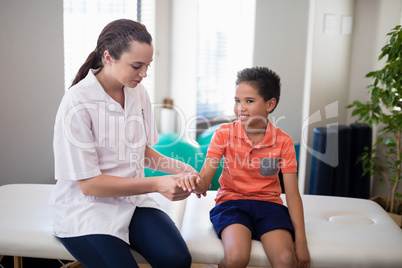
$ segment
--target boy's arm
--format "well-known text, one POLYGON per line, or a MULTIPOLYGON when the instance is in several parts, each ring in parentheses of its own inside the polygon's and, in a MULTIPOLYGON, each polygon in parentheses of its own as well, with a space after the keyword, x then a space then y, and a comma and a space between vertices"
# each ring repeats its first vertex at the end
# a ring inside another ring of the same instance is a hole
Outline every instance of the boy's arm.
POLYGON ((298 188, 297 173, 284 173, 283 178, 286 200, 290 215, 291 219, 295 232, 295 246, 297 259, 298 263, 298 267, 310 267, 310 257, 307 245, 307 242, 305 230, 305 224, 304 217, 303 206, 299 190, 298 188))
POLYGON ((204 193, 211 187, 211 183, 214 176, 218 167, 219 167, 220 161, 219 159, 211 157, 207 157, 201 170, 200 175, 200 184, 196 187, 195 192, 199 194, 203 194, 204 193))
POLYGON ((194 180, 194 177, 188 176, 184 177, 178 181, 180 187, 184 190, 190 191, 195 193, 199 196, 201 195, 205 195, 207 190, 210 188, 211 182, 219 165, 220 160, 212 157, 207 157, 204 163, 200 173, 200 178, 194 180))

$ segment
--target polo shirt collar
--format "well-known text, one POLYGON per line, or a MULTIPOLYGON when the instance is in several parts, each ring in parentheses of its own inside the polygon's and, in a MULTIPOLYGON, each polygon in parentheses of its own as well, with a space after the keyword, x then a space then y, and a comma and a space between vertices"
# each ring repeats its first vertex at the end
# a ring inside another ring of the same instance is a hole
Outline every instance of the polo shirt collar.
MULTIPOLYGON (((268 147, 274 145, 276 142, 276 128, 269 120, 268 123, 267 128, 266 130, 264 139, 258 144, 253 147, 259 148, 268 147)), ((248 137, 246 133, 244 128, 239 121, 235 121, 234 124, 234 136, 238 138, 243 139, 248 143, 251 144, 251 140, 248 137)))

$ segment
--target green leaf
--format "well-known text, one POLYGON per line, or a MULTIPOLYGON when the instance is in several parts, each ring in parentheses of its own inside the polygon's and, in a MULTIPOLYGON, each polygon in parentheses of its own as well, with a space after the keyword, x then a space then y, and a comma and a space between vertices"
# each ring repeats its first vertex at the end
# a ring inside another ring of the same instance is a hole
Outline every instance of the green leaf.
POLYGON ((386 141, 385 142, 386 145, 389 146, 396 146, 396 144, 395 140, 391 137, 387 137, 386 141))
POLYGON ((376 146, 380 144, 381 142, 382 144, 383 138, 382 137, 378 137, 376 142, 375 145, 376 146))

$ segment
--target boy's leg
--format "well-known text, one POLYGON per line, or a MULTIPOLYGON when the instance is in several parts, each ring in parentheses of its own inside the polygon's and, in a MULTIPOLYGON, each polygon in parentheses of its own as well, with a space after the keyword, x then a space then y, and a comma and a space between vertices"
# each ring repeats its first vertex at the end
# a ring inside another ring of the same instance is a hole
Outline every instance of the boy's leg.
POLYGON ((274 230, 267 232, 260 237, 262 243, 266 254, 273 268, 274 267, 296 267, 297 263, 293 240, 292 236, 288 230, 282 229, 274 229, 274 230))
POLYGON ((241 224, 232 224, 223 229, 221 233, 221 238, 223 243, 224 249, 224 260, 219 264, 219 268, 223 268, 227 267, 234 268, 236 267, 243 268, 247 266, 249 262, 251 249, 251 240, 252 234, 250 230, 245 226, 241 224))
POLYGON ((149 263, 152 267, 159 268, 189 268, 191 265, 191 256, 185 243, 178 229, 170 217, 160 209, 137 207, 129 227, 129 234, 131 246, 141 254, 149 263))

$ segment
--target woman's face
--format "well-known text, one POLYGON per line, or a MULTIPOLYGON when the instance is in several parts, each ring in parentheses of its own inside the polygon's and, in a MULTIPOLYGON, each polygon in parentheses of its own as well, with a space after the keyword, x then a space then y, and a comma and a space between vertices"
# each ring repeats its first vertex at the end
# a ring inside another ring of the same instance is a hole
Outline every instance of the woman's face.
POLYGON ((153 46, 145 43, 141 43, 136 41, 132 41, 129 52, 123 52, 119 60, 111 59, 110 63, 110 70, 113 77, 120 83, 124 86, 131 88, 136 87, 147 75, 147 71, 149 66, 153 59, 153 46))

